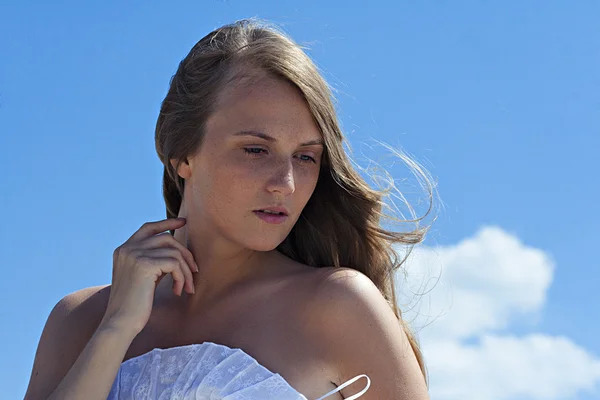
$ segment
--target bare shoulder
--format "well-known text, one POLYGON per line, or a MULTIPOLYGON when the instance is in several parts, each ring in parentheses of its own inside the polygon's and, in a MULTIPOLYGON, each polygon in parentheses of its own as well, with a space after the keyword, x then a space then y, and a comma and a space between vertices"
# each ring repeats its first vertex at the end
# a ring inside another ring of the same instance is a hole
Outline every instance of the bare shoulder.
POLYGON ((347 308, 351 310, 355 302, 362 303, 369 300, 374 301, 385 301, 384 297, 376 286, 368 276, 357 270, 343 267, 338 268, 332 267, 319 268, 311 277, 311 284, 314 302, 318 309, 327 312, 329 308, 333 309, 338 307, 342 309, 347 308))
MULTIPOLYGON (((323 347, 328 349, 328 356, 338 377, 338 384, 360 375, 365 374, 370 378, 371 386, 360 398, 365 400, 386 398, 423 400, 428 399, 427 387, 416 358, 403 328, 384 296, 370 278, 361 272, 350 268, 325 268, 316 278, 314 295, 310 307, 314 322, 320 326, 321 340, 326 342, 323 347)), ((344 397, 348 397, 362 390, 367 385, 364 377, 340 391, 344 397)))
MULTIPOLYGON (((343 267, 337 268, 331 266, 319 269, 311 278, 312 296, 312 305, 311 310, 316 315, 328 319, 333 318, 336 323, 355 320, 357 312, 367 312, 369 308, 378 314, 382 314, 388 318, 394 317, 397 322, 395 315, 380 291, 370 278, 358 270, 343 267)), ((335 325, 331 323, 327 325, 335 325)))
POLYGON ((66 295, 54 306, 44 326, 35 356, 30 380, 25 398, 29 399, 46 398, 58 385, 67 373, 93 334, 104 315, 110 292, 110 285, 104 285, 85 288, 66 295))
POLYGON ((45 328, 58 328, 62 337, 73 335, 70 341, 79 339, 86 343, 96 329, 104 314, 109 300, 111 285, 100 285, 81 289, 71 293, 62 298, 54 307, 49 316, 45 328), (70 332, 65 331, 67 327, 71 328, 70 332))
POLYGON ((79 324, 88 322, 88 320, 94 320, 99 312, 104 313, 110 294, 111 285, 101 285, 80 289, 65 296, 56 304, 49 317, 65 317, 79 324))

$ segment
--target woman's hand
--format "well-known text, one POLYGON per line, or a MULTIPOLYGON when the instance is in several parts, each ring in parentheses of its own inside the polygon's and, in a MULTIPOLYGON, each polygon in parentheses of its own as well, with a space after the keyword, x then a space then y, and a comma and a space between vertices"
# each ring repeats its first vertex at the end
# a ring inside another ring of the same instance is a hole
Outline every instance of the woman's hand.
POLYGON ((125 330, 135 336, 142 330, 148 321, 151 313, 156 286, 165 275, 171 273, 174 282, 173 292, 180 297, 184 288, 189 294, 194 293, 192 272, 198 272, 198 268, 193 258, 193 254, 166 231, 180 228, 184 226, 187 221, 183 218, 171 218, 162 221, 146 223, 123 244, 114 251, 113 258, 113 265, 112 284, 108 304, 101 326, 125 330))

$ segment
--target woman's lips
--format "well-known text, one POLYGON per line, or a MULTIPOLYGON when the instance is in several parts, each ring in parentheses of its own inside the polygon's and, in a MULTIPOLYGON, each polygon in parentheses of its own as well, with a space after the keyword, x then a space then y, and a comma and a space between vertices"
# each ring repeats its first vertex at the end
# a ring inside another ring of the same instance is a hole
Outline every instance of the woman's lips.
POLYGON ((288 215, 267 213, 262 211, 253 211, 255 215, 256 215, 261 219, 266 222, 270 224, 280 224, 284 222, 288 217, 288 215))

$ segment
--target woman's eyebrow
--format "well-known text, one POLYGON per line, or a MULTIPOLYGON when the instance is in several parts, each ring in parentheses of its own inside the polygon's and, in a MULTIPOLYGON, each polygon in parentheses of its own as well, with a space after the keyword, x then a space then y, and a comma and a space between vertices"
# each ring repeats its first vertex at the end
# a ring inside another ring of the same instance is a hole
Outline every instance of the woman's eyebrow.
MULTIPOLYGON (((277 141, 277 139, 273 137, 262 132, 250 130, 243 130, 245 131, 240 131, 233 134, 235 136, 252 136, 260 138, 268 141, 273 142, 277 141)), ((314 140, 303 143, 299 145, 301 146, 320 145, 324 145, 323 140, 319 139, 314 140)))

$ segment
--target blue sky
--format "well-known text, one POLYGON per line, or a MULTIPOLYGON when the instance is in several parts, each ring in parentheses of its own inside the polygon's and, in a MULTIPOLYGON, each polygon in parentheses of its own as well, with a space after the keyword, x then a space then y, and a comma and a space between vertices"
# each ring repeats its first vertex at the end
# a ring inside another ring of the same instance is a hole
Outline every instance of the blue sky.
MULTIPOLYGON (((448 386, 450 362, 439 348, 485 353, 483 344, 490 338, 513 339, 522 345, 537 334, 557 349, 557 361, 557 377, 581 365, 583 372, 550 380, 556 387, 541 379, 539 385, 550 389, 480 387, 480 399, 591 399, 600 394, 582 390, 600 387, 599 263, 594 250, 600 242, 600 218, 597 212, 600 135, 600 2, 469 1, 441 2, 256 1, 225 0, 200 2, 87 2, 2 2, 0 8, 0 133, 3 224, 0 230, 0 268, 5 281, 0 296, 0 339, 5 346, 0 363, 0 382, 7 399, 23 397, 39 336, 50 310, 61 297, 82 287, 110 283, 112 252, 145 222, 165 218, 160 186, 163 169, 154 151, 153 132, 159 107, 176 66, 197 40, 216 27, 244 17, 260 17, 281 25, 296 41, 311 46, 309 52, 337 93, 339 116, 354 150, 378 161, 388 153, 369 146, 373 138, 403 148, 425 166, 436 179, 443 206, 422 251, 434 253, 448 269, 449 286, 485 297, 496 322, 481 328, 485 310, 474 313, 464 332, 447 338, 440 330, 423 344, 433 363, 432 384, 440 399, 454 399, 465 389, 448 386), (463 250, 465 241, 482 247, 476 264, 463 250), (446 261, 444 254, 460 254, 459 261, 446 261), (565 348, 557 344, 560 338, 569 343, 565 348)), ((513 383, 510 367, 477 380, 483 386, 498 373, 513 383)), ((406 170, 396 165, 389 170, 399 181, 406 176, 406 170)), ((455 302, 457 315, 468 315, 469 303, 455 302)), ((481 364, 494 359, 479 357, 481 364)))

